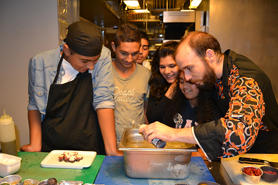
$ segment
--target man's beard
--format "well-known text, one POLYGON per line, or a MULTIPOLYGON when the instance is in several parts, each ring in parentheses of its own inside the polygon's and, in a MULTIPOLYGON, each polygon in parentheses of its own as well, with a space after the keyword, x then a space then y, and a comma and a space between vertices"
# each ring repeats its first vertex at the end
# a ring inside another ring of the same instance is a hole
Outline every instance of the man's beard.
POLYGON ((214 88, 216 81, 216 75, 212 68, 208 65, 206 61, 204 61, 206 72, 205 70, 205 74, 203 78, 203 83, 197 85, 200 90, 210 90, 214 88))

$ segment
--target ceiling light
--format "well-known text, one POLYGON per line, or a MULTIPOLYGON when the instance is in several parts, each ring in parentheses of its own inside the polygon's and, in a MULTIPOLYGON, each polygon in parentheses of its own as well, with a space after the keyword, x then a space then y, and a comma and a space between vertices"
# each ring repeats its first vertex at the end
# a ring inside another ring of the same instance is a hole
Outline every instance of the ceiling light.
POLYGON ((141 8, 139 4, 138 0, 124 0, 124 2, 129 9, 140 9, 141 8))
POLYGON ((136 10, 132 10, 132 12, 137 13, 149 13, 151 12, 147 9, 134 9, 136 10))
POLYGON ((191 0, 190 3, 189 9, 190 8, 191 9, 195 9, 199 6, 202 1, 203 0, 191 0))
POLYGON ((189 10, 188 10, 183 9, 179 11, 183 12, 194 12, 196 10, 189 10))

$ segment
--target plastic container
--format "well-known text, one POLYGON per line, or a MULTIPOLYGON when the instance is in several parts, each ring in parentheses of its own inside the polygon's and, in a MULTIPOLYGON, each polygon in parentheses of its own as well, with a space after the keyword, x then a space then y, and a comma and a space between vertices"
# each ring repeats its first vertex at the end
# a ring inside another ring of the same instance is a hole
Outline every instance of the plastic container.
POLYGON ((8 175, 12 174, 16 172, 20 169, 21 163, 21 158, 16 156, 3 153, 0 153, 0 176, 4 177, 8 175))
POLYGON ((23 181, 23 185, 38 185, 39 183, 39 181, 34 179, 26 179, 23 181))
POLYGON ((0 137, 1 149, 3 153, 5 153, 13 155, 17 155, 16 146, 16 139, 14 122, 11 116, 7 115, 5 111, 3 111, 3 115, 0 118, 0 137))
POLYGON ((1 183, 6 183, 11 185, 15 185, 19 184, 22 179, 23 178, 19 175, 9 175, 5 177, 1 180, 1 183))
POLYGON ((124 163, 126 175, 133 178, 156 178, 179 179, 183 179, 188 176, 189 172, 188 165, 190 161, 192 152, 197 151, 195 145, 188 144, 184 143, 172 142, 167 142, 165 148, 157 148, 152 144, 147 142, 139 132, 140 131, 135 128, 125 130, 118 149, 124 152, 124 163))
POLYGON ((247 166, 242 168, 242 173, 245 178, 246 181, 253 184, 259 184, 261 177, 263 173, 263 171, 259 168, 251 166, 247 166))

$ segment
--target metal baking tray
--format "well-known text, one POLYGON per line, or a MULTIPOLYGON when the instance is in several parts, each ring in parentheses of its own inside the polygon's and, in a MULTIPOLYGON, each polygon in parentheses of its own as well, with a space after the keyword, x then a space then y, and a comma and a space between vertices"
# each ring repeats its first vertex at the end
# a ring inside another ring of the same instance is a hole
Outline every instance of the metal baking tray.
POLYGON ((124 151, 124 163, 126 175, 133 178, 157 178, 178 179, 182 179, 188 176, 188 165, 190 161, 192 152, 198 151, 195 145, 185 143, 177 142, 167 142, 165 148, 156 148, 151 144, 147 142, 139 132, 139 129, 135 128, 129 128, 131 129, 126 129, 121 139, 119 146, 119 150, 124 151))

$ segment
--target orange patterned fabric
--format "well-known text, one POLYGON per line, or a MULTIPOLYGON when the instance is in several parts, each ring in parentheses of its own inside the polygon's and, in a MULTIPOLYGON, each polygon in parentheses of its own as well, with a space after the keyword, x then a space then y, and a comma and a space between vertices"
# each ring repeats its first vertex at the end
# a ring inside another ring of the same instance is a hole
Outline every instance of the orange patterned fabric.
MULTIPOLYGON (((230 101, 229 105, 229 109, 224 117, 220 119, 222 125, 225 129, 225 139, 222 146, 223 152, 223 157, 231 157, 238 154, 245 153, 251 148, 254 143, 259 131, 259 129, 263 127, 262 120, 265 113, 265 105, 262 92, 257 83, 253 78, 245 77, 240 76, 238 69, 234 64, 230 73, 228 81, 230 101)), ((221 98, 224 97, 223 92, 223 86, 220 80, 217 84, 219 91, 219 95, 221 98)))

